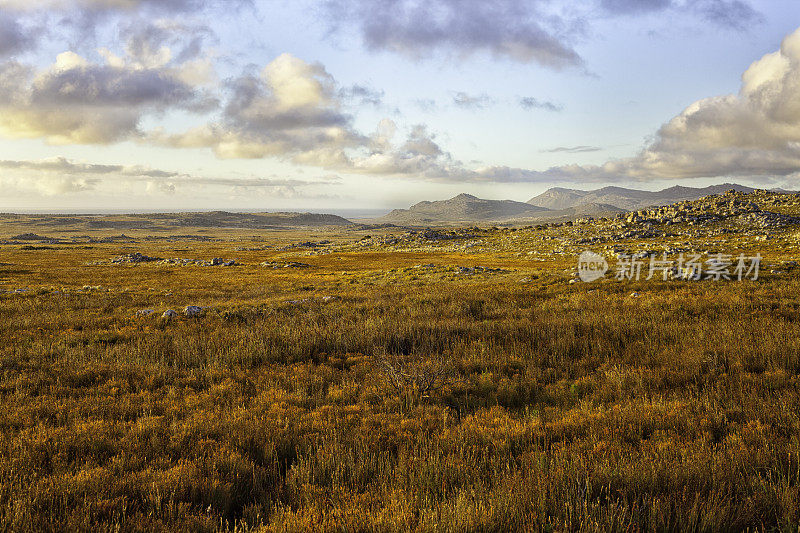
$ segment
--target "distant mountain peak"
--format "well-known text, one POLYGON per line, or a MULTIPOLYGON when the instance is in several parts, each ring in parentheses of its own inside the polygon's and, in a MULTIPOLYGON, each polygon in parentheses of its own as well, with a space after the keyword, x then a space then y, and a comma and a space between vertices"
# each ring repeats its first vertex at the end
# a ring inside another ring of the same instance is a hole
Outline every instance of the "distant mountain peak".
POLYGON ((649 191, 612 186, 608 186, 598 189, 585 191, 572 189, 552 188, 529 200, 529 204, 552 209, 568 209, 587 204, 600 204, 613 206, 625 210, 638 210, 653 206, 666 205, 680 201, 689 200, 695 200, 711 194, 719 194, 731 189, 743 192, 751 192, 753 188, 731 183, 725 183, 708 187, 698 188, 677 185, 658 191, 649 191))
POLYGON ((518 201, 506 200, 494 200, 482 199, 466 193, 462 193, 447 200, 431 201, 422 201, 415 204, 408 209, 397 209, 378 220, 397 224, 426 225, 432 224, 492 222, 524 217, 532 217, 549 210, 518 201))

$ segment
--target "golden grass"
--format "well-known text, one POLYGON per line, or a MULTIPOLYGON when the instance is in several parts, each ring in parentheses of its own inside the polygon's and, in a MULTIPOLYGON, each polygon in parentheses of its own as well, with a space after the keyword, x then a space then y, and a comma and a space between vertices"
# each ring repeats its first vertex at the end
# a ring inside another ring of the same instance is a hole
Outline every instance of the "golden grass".
MULTIPOLYGON (((244 232, 217 242, 54 245, 48 250, 0 249, 0 289, 30 288, 28 293, 0 294, 0 526, 3 530, 120 531, 533 531, 796 530, 800 519, 800 279, 793 275, 770 276, 753 283, 638 282, 565 283, 575 257, 534 262, 508 246, 509 231, 491 235, 500 253, 349 251, 317 256, 277 249, 300 234, 278 233, 253 242, 244 232), (85 265, 135 250, 162 257, 238 258, 245 266, 212 268, 159 265, 85 265), (447 369, 432 390, 398 389, 386 367, 387 362, 408 373, 447 369), (200 318, 159 319, 161 311, 193 304, 209 307, 200 318), (462 276, 447 267, 476 264, 506 268, 508 273, 462 276), (258 266, 265 260, 303 261, 309 269, 271 269, 258 266), (268 250, 236 251, 237 246, 276 245, 268 250), (136 317, 136 310, 157 309, 156 316, 136 317), (439 268, 413 268, 431 262, 439 268)), ((789 258, 781 247, 763 251, 770 261, 789 258)), ((341 243, 361 236, 334 232, 341 243)), ((527 243, 538 233, 519 231, 527 243)))

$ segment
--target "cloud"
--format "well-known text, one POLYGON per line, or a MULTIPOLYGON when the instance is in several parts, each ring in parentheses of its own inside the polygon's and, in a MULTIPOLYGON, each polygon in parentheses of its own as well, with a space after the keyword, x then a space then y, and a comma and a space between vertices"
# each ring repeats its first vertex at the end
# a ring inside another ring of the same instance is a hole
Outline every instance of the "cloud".
POLYGON ((435 135, 429 132, 425 125, 419 124, 412 127, 403 142, 396 144, 392 142, 397 126, 389 119, 383 119, 374 137, 379 137, 385 142, 373 144, 373 151, 348 158, 347 165, 339 169, 347 172, 374 175, 401 176, 429 180, 457 180, 468 177, 461 163, 457 161, 437 143, 435 135))
POLYGON ((742 76, 742 83, 738 94, 710 97, 693 103, 657 131, 653 141, 634 157, 610 161, 598 166, 564 166, 537 173, 511 169, 504 174, 508 180, 549 178, 553 180, 584 181, 600 181, 682 179, 710 177, 739 177, 765 180, 795 175, 800 171, 800 28, 784 39, 779 50, 764 56, 749 66, 742 76))
MULTIPOLYGON (((539 171, 505 166, 467 167, 440 146, 435 137, 423 124, 412 127, 405 138, 396 142, 398 127, 392 120, 384 119, 372 135, 363 135, 354 129, 350 115, 344 112, 340 88, 322 65, 308 63, 289 55, 282 55, 265 67, 260 76, 245 75, 234 81, 221 120, 177 136, 161 136, 152 140, 172 146, 213 148, 220 157, 283 157, 298 163, 349 173, 402 176, 424 180, 498 182, 602 182, 688 179, 706 177, 739 177, 762 180, 797 175, 800 170, 800 29, 785 38, 779 50, 753 63, 743 75, 739 94, 713 97, 697 101, 660 128, 650 143, 634 157, 609 161, 601 165, 566 165, 539 171)), ((552 153, 583 153, 601 150, 591 146, 549 148, 552 153)), ((468 94, 461 100, 472 103, 468 94)))
POLYGON ((477 0, 326 0, 327 19, 334 21, 334 27, 356 25, 367 48, 394 52, 417 59, 428 57, 433 50, 443 50, 461 56, 481 52, 523 63, 535 63, 558 70, 582 65, 582 59, 569 42, 571 37, 564 28, 570 26, 557 16, 543 11, 543 1, 496 0, 492 2, 477 0))
POLYGON ((143 184, 147 193, 163 193, 170 194, 183 189, 217 187, 232 189, 264 189, 280 192, 282 197, 288 191, 294 192, 296 189, 315 185, 330 185, 339 182, 339 177, 333 176, 314 180, 250 177, 243 178, 196 176, 179 172, 156 169, 147 166, 98 164, 73 161, 61 157, 52 159, 30 160, 0 160, 0 169, 5 171, 0 178, 0 187, 15 192, 35 193, 46 196, 55 196, 96 190, 104 186, 117 191, 120 184, 143 184))
POLYGON ((763 17, 744 0, 689 0, 681 3, 675 0, 600 0, 600 7, 609 14, 617 16, 634 16, 670 10, 676 12, 687 12, 692 15, 698 16, 709 22, 721 27, 741 31, 749 29, 754 25, 763 21, 763 17))
POLYGON ((701 15, 704 19, 717 25, 740 31, 744 31, 750 29, 755 25, 763 22, 763 16, 755 10, 746 2, 739 0, 700 0, 692 4, 694 11, 701 15))
POLYGON ((353 129, 351 116, 343 110, 341 91, 336 82, 320 63, 309 63, 289 54, 282 54, 267 65, 258 75, 245 74, 231 81, 229 87, 229 94, 221 117, 217 120, 176 136, 154 131, 149 137, 152 142, 175 147, 210 147, 221 158, 261 158, 274 156, 294 158, 297 162, 319 166, 336 166, 348 160, 343 149, 367 143, 367 139, 353 129))
POLYGON ((74 162, 62 157, 38 160, 0 160, 0 168, 8 170, 21 170, 76 175, 117 175, 166 178, 179 176, 179 173, 156 170, 145 167, 136 166, 108 165, 74 162))
POLYGON ((610 13, 617 15, 625 15, 638 14, 664 10, 673 6, 673 0, 601 0, 600 5, 603 9, 610 13))
POLYGON ((603 148, 595 146, 579 145, 581 146, 565 147, 559 147, 548 149, 539 150, 544 153, 584 153, 595 152, 603 150, 603 148))
POLYGON ((33 2, 26 0, 0 0, 0 8, 8 10, 23 11, 43 10, 73 12, 79 11, 98 12, 114 11, 123 12, 129 12, 146 9, 157 11, 172 13, 192 12, 206 8, 224 6, 228 8, 235 8, 252 4, 252 0, 37 0, 33 2))
MULTIPOLYGON (((155 20, 159 17, 167 16, 184 21, 202 14, 206 15, 224 10, 226 16, 248 7, 254 7, 253 0, 34 0, 0 0, 0 15, 15 16, 19 19, 39 20, 39 27, 28 27, 23 34, 29 42, 25 44, 29 48, 44 35, 68 43, 69 49, 83 53, 95 47, 97 38, 109 25, 118 26, 121 33, 131 20, 155 20)), ((0 22, 0 42, 3 38, 3 24, 0 22)))
POLYGON ((340 89, 339 96, 341 99, 354 105, 371 105, 377 107, 381 106, 383 102, 384 92, 372 89, 355 83, 354 85, 340 89))
POLYGON ((17 20, 6 13, 0 12, 0 57, 13 55, 33 48, 36 44, 39 31, 38 29, 28 28, 23 27, 17 20))
POLYGON ((434 99, 424 98, 413 99, 412 103, 418 108, 422 111, 428 113, 436 111, 438 108, 438 102, 434 99))
POLYGON ((173 59, 171 49, 165 45, 159 46, 157 51, 142 39, 131 39, 126 57, 119 57, 106 50, 101 50, 106 62, 102 64, 92 63, 72 51, 58 54, 54 64, 38 71, 13 61, 0 64, 0 133, 9 138, 43 138, 54 144, 106 144, 141 136, 139 124, 144 116, 178 110, 200 113, 213 109, 218 103, 206 90, 195 85, 203 83, 196 62, 182 63, 173 59))
POLYGON ((482 109, 494 104, 494 99, 487 94, 473 95, 463 92, 458 92, 453 95, 453 103, 457 106, 464 109, 482 109))
MULTIPOLYGON (((633 157, 609 161, 601 165, 565 165, 540 171, 502 166, 490 166, 474 169, 467 168, 439 147, 424 128, 417 129, 405 145, 354 161, 357 170, 377 174, 403 174, 419 178, 450 181, 506 182, 605 182, 737 177, 770 182, 778 178, 793 179, 800 175, 800 28, 784 39, 779 50, 756 61, 744 72, 738 94, 706 98, 692 104, 660 128, 652 140, 640 153, 633 157)), ((575 153, 595 150, 594 146, 557 147, 549 151, 575 153)))
POLYGON ((563 106, 549 101, 540 100, 534 97, 521 97, 519 100, 519 104, 522 108, 527 110, 534 109, 541 109, 553 112, 559 112, 563 110, 563 106))
POLYGON ((161 66, 171 61, 182 63, 196 59, 200 57, 208 41, 216 41, 216 36, 209 26, 198 24, 190 24, 164 19, 149 21, 139 19, 120 27, 120 37, 126 42, 125 51, 131 62, 144 68, 161 66))

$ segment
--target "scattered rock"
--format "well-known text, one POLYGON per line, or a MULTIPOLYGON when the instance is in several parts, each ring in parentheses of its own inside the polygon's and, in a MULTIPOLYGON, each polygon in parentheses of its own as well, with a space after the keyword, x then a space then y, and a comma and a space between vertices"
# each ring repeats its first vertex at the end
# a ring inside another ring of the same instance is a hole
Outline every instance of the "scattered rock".
POLYGON ((284 263, 276 262, 271 262, 267 261, 260 264, 263 267, 276 269, 274 268, 307 268, 311 266, 305 263, 295 262, 288 262, 284 263))
POLYGON ((43 243, 52 244, 59 244, 60 242, 58 239, 44 236, 40 236, 34 233, 25 233, 11 237, 11 241, 35 241, 43 243))
POLYGON ((134 253, 115 257, 110 262, 115 264, 126 263, 132 263, 136 264, 146 262, 152 262, 161 260, 160 258, 152 257, 143 254, 139 252, 134 253))
POLYGON ((499 268, 494 268, 482 266, 475 266, 473 267, 458 267, 458 273, 464 275, 470 275, 482 273, 505 273, 510 271, 499 268))
POLYGON ((139 310, 136 312, 136 316, 143 317, 152 315, 156 311, 152 309, 141 309, 143 310, 139 310))
POLYGON ((195 317, 203 313, 203 308, 198 306, 189 305, 185 307, 184 311, 184 315, 190 318, 195 317))
POLYGON ((151 257, 138 252, 112 258, 110 262, 114 264, 130 263, 134 264, 150 262, 156 262, 161 265, 196 266, 203 266, 207 267, 216 266, 232 266, 236 264, 236 260, 227 260, 220 258, 214 258, 211 260, 193 259, 177 258, 165 258, 151 257))

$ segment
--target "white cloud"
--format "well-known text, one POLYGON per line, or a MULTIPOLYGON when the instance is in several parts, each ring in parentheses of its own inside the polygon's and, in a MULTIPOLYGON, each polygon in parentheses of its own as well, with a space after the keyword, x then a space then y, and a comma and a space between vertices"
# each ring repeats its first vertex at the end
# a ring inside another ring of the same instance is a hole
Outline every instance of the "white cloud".
POLYGON ((582 167, 574 174, 601 179, 618 179, 627 178, 639 180, 734 176, 764 177, 789 175, 800 169, 800 28, 783 40, 780 50, 766 55, 751 65, 742 76, 742 84, 738 94, 707 98, 693 103, 659 129, 653 142, 636 157, 609 162, 599 167, 582 167))
POLYGON ((101 50, 106 63, 96 64, 71 51, 60 53, 52 65, 39 71, 13 61, 0 64, 0 133, 9 138, 43 138, 53 144, 106 144, 140 136, 139 123, 144 116, 164 113, 175 109, 193 112, 205 112, 216 106, 216 101, 202 86, 202 58, 183 63, 174 61, 169 47, 162 45, 154 49, 139 39, 137 47, 130 44, 136 40, 132 36, 126 56, 119 57, 106 50, 101 50))
POLYGON ((180 134, 169 135, 156 130, 149 135, 150 142, 175 147, 210 147, 221 158, 261 158, 278 156, 292 158, 301 163, 327 167, 338 167, 346 161, 345 148, 358 146, 368 141, 353 129, 351 116, 343 110, 340 91, 336 82, 320 63, 309 63, 289 54, 282 54, 265 66, 259 75, 245 74, 230 82, 229 93, 222 115, 218 120, 180 134))
POLYGON ((199 176, 142 166, 96 164, 59 158, 32 160, 0 160, 0 189, 9 193, 20 193, 39 196, 58 196, 104 190, 113 193, 123 187, 132 190, 138 188, 142 193, 150 195, 172 194, 181 191, 208 189, 235 191, 268 191, 270 195, 283 197, 290 193, 296 195, 299 191, 312 186, 337 184, 340 180, 336 175, 318 179, 306 180, 279 178, 243 177, 239 178, 199 176))

